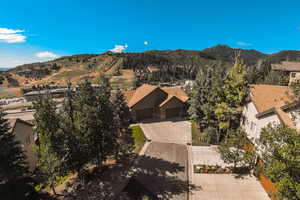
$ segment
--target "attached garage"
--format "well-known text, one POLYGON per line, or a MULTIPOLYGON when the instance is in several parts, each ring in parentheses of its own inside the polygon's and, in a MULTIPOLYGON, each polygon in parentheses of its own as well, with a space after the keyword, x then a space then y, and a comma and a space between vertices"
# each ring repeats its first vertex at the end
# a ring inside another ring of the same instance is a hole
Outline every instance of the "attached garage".
POLYGON ((172 118, 179 117, 180 115, 181 108, 180 107, 176 107, 174 108, 170 108, 166 109, 166 117, 167 119, 172 118))
POLYGON ((142 121, 140 120, 152 119, 153 117, 153 108, 146 108, 148 109, 144 109, 136 110, 136 116, 137 120, 142 121))

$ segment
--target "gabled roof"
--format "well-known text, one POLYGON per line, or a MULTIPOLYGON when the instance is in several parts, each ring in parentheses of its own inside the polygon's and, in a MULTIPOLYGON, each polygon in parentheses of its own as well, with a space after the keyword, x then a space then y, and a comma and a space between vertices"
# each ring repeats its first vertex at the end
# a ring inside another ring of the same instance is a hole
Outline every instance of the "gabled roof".
POLYGON ((272 64, 272 69, 276 70, 285 71, 292 71, 297 72, 299 71, 300 73, 300 62, 298 62, 284 61, 279 64, 272 64))
POLYGON ((15 119, 9 119, 8 122, 10 125, 10 129, 11 127, 10 131, 13 131, 15 126, 17 122, 20 122, 25 124, 29 126, 33 126, 34 125, 30 123, 21 119, 17 118, 15 119))
POLYGON ((266 111, 270 109, 280 107, 285 105, 289 103, 293 103, 296 100, 291 89, 290 89, 286 86, 268 85, 261 84, 257 85, 250 85, 251 99, 259 113, 262 112, 266 111))
POLYGON ((170 96, 174 96, 176 97, 183 102, 186 102, 189 98, 185 92, 179 87, 165 87, 161 89, 163 90, 170 96))
POLYGON ((159 87, 151 85, 145 84, 143 84, 143 85, 137 88, 133 94, 130 95, 132 95, 128 103, 128 106, 131 107, 132 107, 147 96, 148 95, 158 88, 159 87))
POLYGON ((182 100, 181 100, 177 97, 172 95, 168 95, 168 97, 158 106, 160 107, 164 106, 166 103, 175 98, 176 99, 182 102, 182 100))
POLYGON ((135 105, 140 101, 157 89, 158 89, 163 92, 166 93, 167 97, 161 104, 163 104, 173 98, 171 97, 175 97, 178 99, 183 102, 186 102, 188 99, 188 97, 186 93, 179 87, 169 87, 161 88, 157 86, 147 84, 143 84, 143 85, 134 90, 123 91, 126 101, 129 107, 133 107, 135 105))

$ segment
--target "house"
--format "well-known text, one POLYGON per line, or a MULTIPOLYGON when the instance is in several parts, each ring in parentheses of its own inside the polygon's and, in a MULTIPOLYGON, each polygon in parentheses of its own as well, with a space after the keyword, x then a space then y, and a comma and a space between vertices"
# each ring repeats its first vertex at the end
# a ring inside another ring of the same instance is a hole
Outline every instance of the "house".
POLYGON ((33 150, 33 147, 35 143, 35 137, 33 129, 33 125, 28 122, 25 121, 20 119, 12 119, 8 120, 9 123, 11 128, 11 132, 15 135, 16 140, 19 141, 22 148, 24 152, 26 157, 26 161, 28 164, 30 170, 32 170, 35 168, 36 164, 36 156, 33 150))
POLYGON ((275 70, 280 71, 284 71, 289 73, 289 84, 300 80, 300 62, 299 62, 284 61, 279 64, 272 64, 272 69, 275 70))
POLYGON ((127 103, 130 109, 133 120, 138 121, 146 120, 150 119, 163 120, 178 117, 182 117, 186 115, 188 95, 179 87, 164 87, 162 88, 157 86, 145 84, 134 90, 124 91, 124 95, 127 103))
POLYGON ((250 85, 250 97, 249 101, 244 108, 243 113, 242 126, 246 132, 249 139, 250 139, 254 142, 255 139, 259 139, 261 131, 261 129, 265 127, 269 124, 273 124, 274 125, 283 123, 294 129, 300 129, 300 122, 297 110, 299 109, 296 103, 296 99, 293 95, 292 91, 289 87, 285 86, 269 85, 250 85))

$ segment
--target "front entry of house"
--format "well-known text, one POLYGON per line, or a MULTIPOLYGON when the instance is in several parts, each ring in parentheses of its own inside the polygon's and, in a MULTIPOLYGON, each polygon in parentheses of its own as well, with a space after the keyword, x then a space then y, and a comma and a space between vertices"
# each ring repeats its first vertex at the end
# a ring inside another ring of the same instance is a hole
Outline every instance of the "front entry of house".
POLYGON ((174 108, 170 108, 166 109, 166 117, 167 119, 172 118, 179 117, 180 115, 181 108, 180 107, 176 107, 174 108))
POLYGON ((148 108, 144 109, 136 110, 136 117, 138 121, 149 119, 152 119, 153 117, 153 108, 148 108))

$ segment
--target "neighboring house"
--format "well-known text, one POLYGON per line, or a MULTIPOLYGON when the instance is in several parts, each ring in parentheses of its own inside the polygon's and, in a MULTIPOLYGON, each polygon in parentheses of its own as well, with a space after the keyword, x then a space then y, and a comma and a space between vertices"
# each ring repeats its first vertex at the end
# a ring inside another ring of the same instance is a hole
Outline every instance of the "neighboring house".
POLYGON ((286 124, 290 127, 295 129, 300 128, 300 123, 299 118, 296 111, 298 107, 294 103, 296 99, 292 96, 292 91, 289 87, 285 86, 269 85, 250 85, 250 100, 244 108, 243 113, 242 125, 245 130, 247 134, 248 138, 254 142, 255 139, 259 139, 261 131, 261 129, 265 127, 269 124, 273 124, 274 125, 282 123, 286 124))
POLYGON ((182 117, 186 115, 188 95, 179 87, 171 87, 159 88, 161 87, 145 84, 134 90, 124 91, 125 98, 128 105, 130 109, 133 120, 138 121, 146 120, 148 119, 163 120, 178 117, 182 117))
POLYGON ((272 69, 275 70, 289 72, 289 84, 300 80, 300 62, 299 62, 284 61, 279 64, 272 64, 272 69))
POLYGON ((36 164, 36 156, 33 150, 33 147, 35 143, 35 137, 33 129, 33 125, 28 122, 24 121, 20 119, 12 119, 7 121, 9 122, 11 127, 11 131, 15 136, 16 140, 19 141, 22 148, 25 153, 26 159, 26 163, 27 161, 30 170, 32 170, 35 168, 36 164))
MULTIPOLYGON (((28 92, 24 94, 24 98, 28 101, 33 101, 39 98, 39 96, 43 96, 50 95, 54 98, 61 98, 65 97, 66 93, 68 89, 66 88, 56 88, 58 89, 42 90, 38 91, 34 91, 28 92)), ((74 92, 74 89, 73 90, 74 92)))

